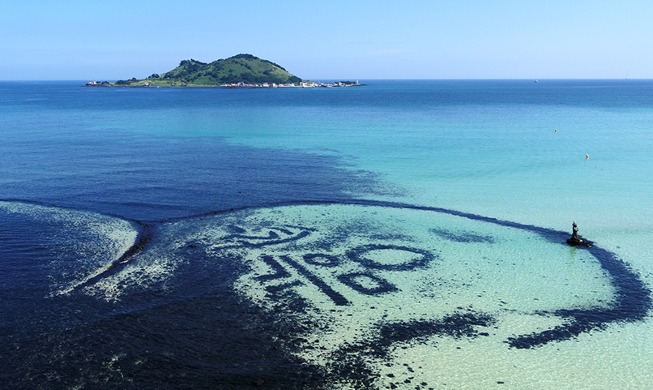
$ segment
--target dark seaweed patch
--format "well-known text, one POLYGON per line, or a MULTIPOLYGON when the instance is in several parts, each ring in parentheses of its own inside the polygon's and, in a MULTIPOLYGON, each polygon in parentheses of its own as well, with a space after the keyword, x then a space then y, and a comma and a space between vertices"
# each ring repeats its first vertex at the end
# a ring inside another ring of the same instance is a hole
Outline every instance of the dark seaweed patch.
POLYGON ((358 292, 367 295, 378 295, 398 291, 397 287, 386 280, 382 278, 366 272, 354 272, 356 273, 342 274, 337 277, 340 282, 348 286, 358 292))
POLYGON ((327 254, 317 253, 310 253, 312 254, 307 254, 303 256, 304 261, 309 264, 318 266, 329 267, 334 267, 340 265, 340 259, 336 256, 327 254))
POLYGON ((227 235, 221 239, 230 243, 219 247, 218 249, 239 248, 245 247, 248 248, 260 248, 265 246, 291 242, 309 236, 314 229, 300 228, 298 232, 281 227, 273 227, 268 230, 267 234, 258 235, 236 234, 227 235), (284 233, 285 237, 282 237, 278 232, 284 233))
POLYGON ((455 313, 447 316, 439 320, 414 320, 402 322, 393 322, 381 325, 379 332, 379 337, 374 341, 376 353, 381 354, 394 344, 412 341, 434 336, 447 336, 455 338, 470 338, 479 337, 479 332, 474 328, 478 326, 485 327, 492 325, 495 320, 489 314, 468 312, 466 313, 455 313))
POLYGON ((224 227, 226 228, 224 229, 234 234, 242 234, 246 233, 246 230, 243 228, 239 226, 232 224, 224 227))
POLYGON ((303 266, 289 256, 284 255, 279 257, 286 263, 290 265, 294 268, 303 276, 307 279, 317 287, 325 294, 337 305, 349 305, 350 303, 343 295, 334 290, 320 278, 315 275, 303 266))
POLYGON ((273 272, 272 273, 258 276, 254 278, 262 282, 278 279, 289 277, 290 273, 278 262, 272 256, 266 255, 262 255, 261 258, 265 264, 272 268, 273 272))
POLYGON ((357 247, 347 251, 347 257, 352 260, 361 264, 367 268, 388 270, 397 271, 406 271, 426 267, 436 256, 432 253, 422 249, 395 245, 371 244, 357 247), (365 256, 365 254, 371 251, 382 251, 384 250, 390 250, 408 252, 417 255, 414 259, 404 263, 386 264, 378 262, 365 256))
MULTIPOLYGON (((440 319, 428 320, 415 320, 383 323, 377 324, 371 332, 377 334, 359 342, 348 344, 333 353, 330 365, 330 369, 336 373, 338 377, 348 378, 351 382, 357 384, 357 388, 372 388, 379 375, 370 369, 366 362, 369 358, 378 359, 388 359, 392 348, 402 343, 418 342, 433 336, 453 337, 457 339, 478 337, 486 332, 478 332, 477 327, 488 327, 495 323, 494 318, 488 314, 471 312, 465 313, 454 313, 440 319)), ((391 388, 405 388, 405 384, 415 378, 411 376, 403 381, 399 380, 390 384, 391 388)), ((403 365, 407 375, 413 374, 414 370, 408 365, 403 365)), ((395 378, 395 374, 389 374, 388 378, 395 378)))
POLYGON ((482 235, 469 232, 457 233, 442 229, 431 229, 430 232, 443 238, 452 241, 462 243, 495 243, 494 237, 487 235, 482 235))
POLYGON ((127 263, 134 257, 141 253, 149 245, 152 240, 153 236, 152 226, 140 223, 141 230, 138 233, 135 243, 125 252, 121 256, 118 260, 114 261, 109 269, 91 278, 75 287, 78 291, 88 286, 90 286, 96 283, 100 280, 116 273, 127 263))
POLYGON ((294 281, 290 282, 277 285, 266 286, 266 291, 274 295, 278 295, 280 291, 281 292, 285 290, 290 290, 294 288, 295 287, 304 285, 305 284, 300 281, 294 281))
POLYGON ((629 268, 623 261, 607 250, 593 246, 588 249, 608 273, 615 288, 615 301, 611 307, 607 308, 585 309, 561 309, 554 312, 556 316, 565 318, 569 321, 563 325, 537 333, 512 337, 508 339, 509 346, 517 348, 530 348, 540 346, 550 342, 567 340, 589 331, 603 329, 611 323, 643 321, 652 305, 650 291, 646 286, 629 268))

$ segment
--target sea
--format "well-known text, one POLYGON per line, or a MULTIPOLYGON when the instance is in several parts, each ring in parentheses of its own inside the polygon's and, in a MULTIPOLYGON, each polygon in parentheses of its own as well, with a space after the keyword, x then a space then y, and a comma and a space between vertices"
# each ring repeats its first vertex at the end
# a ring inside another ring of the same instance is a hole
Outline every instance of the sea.
POLYGON ((79 81, 0 82, 0 388, 13 389, 644 389, 653 386, 653 80, 361 80, 357 87, 249 89, 199 88, 92 88, 79 81), (575 221, 585 245, 567 245, 575 221))

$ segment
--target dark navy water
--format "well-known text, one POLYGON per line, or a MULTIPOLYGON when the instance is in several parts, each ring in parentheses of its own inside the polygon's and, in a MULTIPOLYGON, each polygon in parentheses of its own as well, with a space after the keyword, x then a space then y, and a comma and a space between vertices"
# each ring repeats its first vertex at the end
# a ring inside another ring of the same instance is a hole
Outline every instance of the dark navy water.
MULTIPOLYGON (((0 87, 2 142, 0 148, 1 198, 101 213, 138 221, 157 221, 215 211, 301 199, 345 199, 355 192, 375 189, 374 175, 347 171, 337 158, 318 154, 234 145, 217 136, 186 136, 183 128, 175 135, 146 134, 172 117, 181 124, 193 118, 192 109, 208 109, 216 105, 223 111, 246 104, 275 106, 278 102, 259 90, 118 90, 81 88, 79 82, 3 83, 0 87), (143 132, 129 121, 151 118, 155 123, 143 132)), ((249 319, 240 317, 251 309, 229 291, 237 270, 232 264, 212 271, 222 279, 216 286, 201 284, 190 270, 189 277, 204 288, 198 294, 188 287, 172 292, 167 296, 136 295, 112 305, 83 295, 51 297, 49 277, 73 272, 81 252, 71 248, 73 241, 83 241, 78 232, 54 223, 48 218, 3 213, 0 232, 0 290, 2 294, 0 332, 3 348, 0 376, 4 388, 152 388, 173 387, 198 388, 253 387, 264 378, 267 386, 290 386, 310 382, 311 372, 269 345, 270 333, 260 315, 249 319)), ((86 251, 101 251, 91 245, 86 251)))
MULTIPOLYGON (((349 189, 371 189, 372 177, 347 173, 333 157, 306 153, 233 145, 218 136, 185 136, 183 127, 174 135, 138 134, 140 124, 128 121, 153 119, 150 130, 158 131, 157 122, 167 123, 167 116, 182 116, 174 119, 182 127, 186 117, 192 118, 191 104, 198 103, 200 107, 210 111, 210 98, 224 111, 240 104, 249 104, 249 96, 243 94, 257 91, 118 90, 86 89, 70 83, 38 85, 8 84, 5 109, 12 107, 3 121, 5 136, 2 158, 4 198, 26 199, 52 204, 87 209, 134 219, 156 220, 234 207, 255 205, 293 199, 318 199, 343 197, 349 189), (95 128, 107 122, 115 123, 116 128, 95 128), (230 93, 240 95, 239 101, 233 102, 230 93)), ((214 124, 220 125, 219 116, 214 124)))
MULTIPOLYGON (((649 202, 653 187, 646 173, 653 165, 650 156, 653 82, 632 80, 584 81, 372 81, 363 87, 332 89, 148 89, 84 88, 81 82, 1 82, 0 87, 0 377, 1 388, 366 388, 375 387, 434 388, 447 382, 432 372, 410 382, 410 372, 431 362, 394 359, 391 345, 434 336, 472 341, 490 330, 499 314, 521 312, 563 321, 497 336, 500 351, 510 351, 510 340, 520 339, 526 348, 567 340, 623 322, 645 322, 651 305, 649 286, 637 271, 648 267, 648 251, 626 251, 638 263, 633 271, 616 247, 569 255, 591 268, 578 272, 603 281, 580 292, 568 287, 580 300, 535 310, 528 306, 494 312, 494 305, 462 313, 455 308, 431 319, 417 317, 396 322, 367 322, 372 336, 352 336, 351 344, 328 355, 328 364, 303 356, 307 336, 319 325, 312 311, 336 312, 336 308, 324 307, 294 289, 308 281, 329 292, 331 282, 310 270, 335 260, 307 251, 305 265, 282 255, 277 265, 264 248, 284 245, 292 250, 295 241, 328 229, 333 235, 306 250, 337 250, 340 243, 367 235, 369 242, 356 243, 363 257, 376 251, 435 259, 439 256, 418 248, 420 240, 401 232, 382 234, 361 218, 336 227, 315 222, 328 213, 328 206, 314 217, 301 207, 295 219, 274 206, 315 204, 375 206, 369 217, 377 223, 401 208, 407 213, 460 210, 484 233, 432 227, 433 239, 468 247, 509 242, 495 230, 512 229, 547 235, 546 246, 558 239, 559 229, 539 228, 554 223, 553 215, 588 209, 584 221, 604 221, 616 213, 624 218, 613 223, 650 236, 649 202), (254 277, 252 283, 291 277, 287 268, 306 279, 264 290, 285 305, 272 312, 242 290, 243 277, 259 267, 250 258, 264 259, 274 277, 254 277), (572 164, 582 164, 586 147, 593 148, 592 161, 572 169, 595 178, 578 200, 570 177, 555 181, 572 164), (392 379, 374 364, 401 366, 407 382, 392 379), (369 340, 383 340, 383 355, 356 355, 352 348, 376 349, 369 340), (532 206, 550 202, 552 188, 564 200, 563 210, 532 206), (523 223, 503 222, 484 231, 481 225, 498 217, 523 223), (559 162, 571 154, 582 156, 577 162, 559 162), (284 225, 274 225, 274 215, 283 215, 284 225), (590 140, 578 149, 578 139, 590 140), (621 169, 639 163, 638 170, 621 169)), ((399 290, 375 273, 353 272, 338 280, 365 293, 382 295, 399 290)), ((484 350, 466 355, 461 365, 493 355, 484 350)), ((625 232, 596 230, 610 244, 625 232)), ((488 384, 471 376, 463 381, 477 388, 488 384)), ((357 305, 335 289, 336 302, 357 305)), ((509 244, 505 257, 512 257, 522 243, 509 244)), ((628 370, 635 366, 625 357, 619 363, 628 370)), ((453 292, 464 285, 441 283, 453 292)), ((384 306, 384 301, 374 301, 371 311, 384 306)), ((513 389, 525 379, 516 376, 513 389)))

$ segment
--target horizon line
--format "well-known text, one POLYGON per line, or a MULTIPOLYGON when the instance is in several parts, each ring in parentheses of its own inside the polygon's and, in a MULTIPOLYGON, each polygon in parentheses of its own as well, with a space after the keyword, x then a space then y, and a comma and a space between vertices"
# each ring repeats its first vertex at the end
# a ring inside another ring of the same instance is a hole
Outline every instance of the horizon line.
MULTIPOLYGON (((574 78, 570 77, 548 78, 363 78, 349 77, 327 78, 317 78, 311 78, 303 79, 303 81, 317 81, 321 80, 328 81, 340 80, 377 81, 529 81, 533 82, 546 81, 564 81, 583 80, 590 81, 594 80, 599 81, 616 81, 614 80, 624 81, 628 80, 641 81, 653 80, 653 77, 649 78, 639 78, 623 77, 619 78, 613 77, 600 77, 574 78)), ((65 82, 83 82, 104 80, 109 81, 116 81, 121 79, 111 79, 95 78, 94 80, 86 79, 71 79, 58 78, 54 79, 0 79, 0 82, 54 82, 58 81, 65 82)))

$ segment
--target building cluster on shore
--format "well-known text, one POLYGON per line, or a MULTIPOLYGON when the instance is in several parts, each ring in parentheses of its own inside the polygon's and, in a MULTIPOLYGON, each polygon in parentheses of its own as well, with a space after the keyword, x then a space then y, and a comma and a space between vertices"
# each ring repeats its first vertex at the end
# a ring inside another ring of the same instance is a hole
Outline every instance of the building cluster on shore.
POLYGON ((340 81, 327 83, 323 82, 304 81, 297 83, 288 83, 284 84, 272 83, 248 83, 244 82, 214 85, 185 84, 177 84, 163 85, 159 83, 152 83, 148 82, 140 83, 133 83, 129 82, 123 83, 116 83, 104 81, 89 81, 84 85, 90 87, 141 87, 146 88, 169 87, 206 87, 229 88, 321 88, 346 87, 359 86, 363 85, 356 81, 340 81))
POLYGON ((240 88, 311 88, 322 87, 326 88, 339 87, 362 86, 358 81, 341 81, 328 83, 320 82, 304 81, 299 83, 278 84, 276 83, 245 83, 243 82, 231 84, 226 84, 220 85, 221 87, 240 88))

